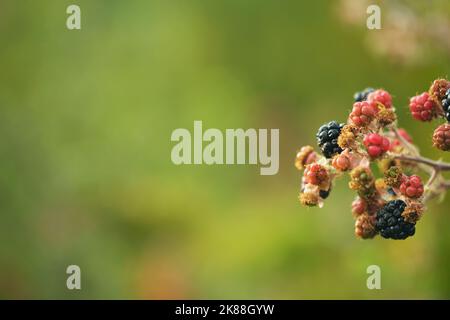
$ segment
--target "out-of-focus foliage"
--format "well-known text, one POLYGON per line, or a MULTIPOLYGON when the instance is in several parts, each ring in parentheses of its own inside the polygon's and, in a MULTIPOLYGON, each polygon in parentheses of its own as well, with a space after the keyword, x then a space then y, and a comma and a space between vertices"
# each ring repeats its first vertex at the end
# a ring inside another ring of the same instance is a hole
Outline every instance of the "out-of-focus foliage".
MULTIPOLYGON (((382 29, 377 32, 369 32, 365 34, 364 40, 368 49, 372 54, 379 55, 395 64, 417 65, 424 64, 434 59, 436 54, 450 54, 450 2, 443 0, 422 1, 388 0, 381 0, 376 3, 382 7, 382 29)), ((366 10, 373 2, 369 0, 338 0, 336 12, 343 22, 358 27, 365 23, 367 17, 366 10)))
MULTIPOLYGON (((416 237, 402 242, 381 240, 361 241, 354 238, 350 205, 353 195, 347 192, 345 179, 336 184, 324 209, 305 209, 296 201, 300 178, 292 163, 298 146, 314 143, 315 131, 322 123, 332 119, 343 121, 351 107, 353 92, 368 86, 383 87, 393 93, 401 125, 408 130, 427 157, 450 159, 430 147, 433 124, 415 124, 407 112, 408 97, 429 86, 433 79, 450 74, 450 55, 438 45, 425 47, 419 62, 405 64, 376 55, 364 45, 368 31, 364 23, 349 26, 338 16, 339 4, 334 1, 180 1, 97 1, 5 0, 0 3, 0 298, 432 298, 450 298, 450 229, 449 200, 431 206, 419 224, 416 237), (280 128, 280 173, 275 176, 260 176, 256 166, 174 166, 170 160, 170 134, 176 127, 192 128, 193 120, 203 120, 204 127, 227 128, 280 128), (82 31, 70 31, 65 28, 66 7, 75 2, 82 9, 82 31), (82 267, 82 291, 67 291, 65 270, 70 263, 82 267), (366 268, 373 263, 382 268, 382 291, 366 289, 366 268)), ((437 8, 450 17, 447 1, 435 1, 437 8)), ((402 1, 408 7, 415 1, 402 1)))

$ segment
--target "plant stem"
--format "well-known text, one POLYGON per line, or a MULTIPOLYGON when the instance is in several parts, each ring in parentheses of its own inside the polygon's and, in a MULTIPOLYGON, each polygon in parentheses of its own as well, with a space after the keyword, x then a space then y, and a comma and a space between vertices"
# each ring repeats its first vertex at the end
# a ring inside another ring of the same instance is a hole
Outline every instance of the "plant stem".
POLYGON ((433 169, 433 171, 430 177, 425 186, 427 188, 429 188, 433 183, 438 176, 440 172, 441 171, 437 169, 433 169))
POLYGON ((413 156, 403 155, 397 154, 399 155, 394 155, 394 158, 399 160, 413 162, 425 164, 439 171, 450 171, 450 164, 448 163, 437 161, 432 160, 421 156, 413 156))
POLYGON ((399 133, 398 129, 393 129, 394 133, 398 140, 408 149, 410 153, 416 156, 418 156, 420 155, 418 149, 412 144, 408 141, 399 133))

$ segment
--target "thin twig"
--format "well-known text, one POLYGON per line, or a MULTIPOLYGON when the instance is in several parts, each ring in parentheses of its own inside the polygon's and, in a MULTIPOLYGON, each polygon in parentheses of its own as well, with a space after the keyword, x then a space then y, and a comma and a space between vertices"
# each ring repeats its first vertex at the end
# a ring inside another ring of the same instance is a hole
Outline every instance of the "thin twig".
POLYGON ((436 161, 420 156, 412 156, 397 154, 398 155, 394 155, 394 158, 399 160, 413 162, 425 164, 437 170, 442 171, 450 171, 450 164, 438 161, 436 161))
POLYGON ((417 156, 419 156, 419 152, 417 148, 403 137, 399 132, 398 129, 394 129, 396 130, 393 130, 396 137, 411 153, 417 156))
POLYGON ((427 182, 425 187, 428 188, 430 187, 437 177, 439 175, 440 171, 439 169, 434 168, 432 173, 428 181, 427 182))

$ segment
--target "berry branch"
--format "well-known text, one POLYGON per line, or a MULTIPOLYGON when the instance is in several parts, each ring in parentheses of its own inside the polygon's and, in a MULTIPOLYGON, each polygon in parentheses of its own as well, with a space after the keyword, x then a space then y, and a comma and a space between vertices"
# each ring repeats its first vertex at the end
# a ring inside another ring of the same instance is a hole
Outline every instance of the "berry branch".
MULTIPOLYGON (((368 88, 355 94, 353 108, 345 124, 332 121, 321 126, 316 135, 321 154, 315 152, 312 146, 304 146, 298 151, 294 165, 300 170, 304 170, 299 198, 302 205, 322 207, 325 199, 329 196, 335 179, 347 171, 350 177, 349 188, 357 192, 357 196, 352 204, 352 212, 355 218, 355 235, 364 239, 372 238, 379 234, 384 238, 405 239, 415 234, 417 221, 421 218, 425 210, 425 203, 429 200, 445 193, 450 187, 450 181, 444 179, 441 172, 450 171, 450 163, 434 160, 421 156, 410 135, 403 129, 397 127, 397 119, 391 96, 386 90, 368 88), (376 163, 384 175, 380 178, 374 178, 371 163, 376 163), (425 187, 421 178, 415 174, 419 169, 430 175, 425 187)), ((450 81, 442 78, 434 81, 429 90, 410 99, 409 107, 412 117, 419 121, 430 121, 441 117, 450 122, 450 81)), ((444 123, 436 128, 432 137, 434 147, 444 151, 450 151, 450 124, 444 123)))
POLYGON ((425 164, 431 167, 436 171, 450 171, 450 164, 438 161, 436 161, 420 156, 411 156, 399 154, 400 155, 394 155, 394 159, 397 159, 403 161, 415 162, 425 164))

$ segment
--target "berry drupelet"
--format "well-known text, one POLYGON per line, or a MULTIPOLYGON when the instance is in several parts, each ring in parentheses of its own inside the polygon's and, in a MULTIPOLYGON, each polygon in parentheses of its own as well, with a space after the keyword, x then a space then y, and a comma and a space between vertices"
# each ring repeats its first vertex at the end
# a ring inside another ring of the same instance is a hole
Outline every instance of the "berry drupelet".
POLYGON ((354 101, 357 102, 366 101, 369 94, 375 91, 375 89, 370 87, 363 90, 364 91, 357 92, 355 93, 353 97, 354 97, 354 101))
POLYGON ((335 120, 321 126, 318 131, 316 135, 317 141, 320 148, 323 154, 327 158, 332 158, 333 155, 341 153, 342 151, 338 144, 338 138, 340 134, 342 127, 343 129, 344 124, 338 124, 335 120))
POLYGON ((405 239, 415 234, 415 223, 406 222, 402 214, 406 207, 406 203, 401 200, 391 200, 387 204, 377 211, 375 227, 382 237, 390 239, 401 240, 405 239))

